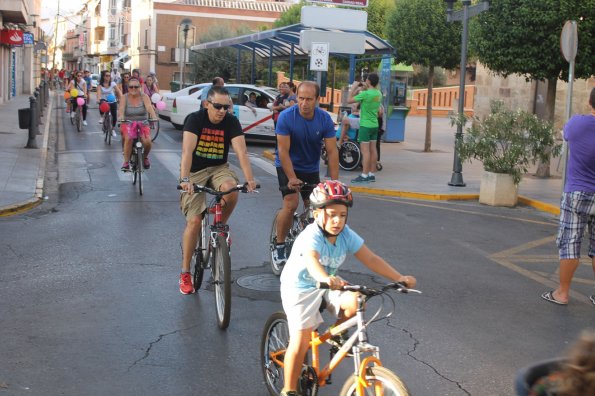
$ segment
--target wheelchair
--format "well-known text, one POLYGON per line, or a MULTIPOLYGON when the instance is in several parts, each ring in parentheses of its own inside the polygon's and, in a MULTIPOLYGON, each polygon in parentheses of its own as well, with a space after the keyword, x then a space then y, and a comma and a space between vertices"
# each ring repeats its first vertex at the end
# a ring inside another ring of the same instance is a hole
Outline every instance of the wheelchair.
MULTIPOLYGON (((348 171, 352 171, 362 166, 362 154, 360 145, 357 141, 357 131, 356 134, 356 138, 344 142, 340 145, 338 145, 339 157, 339 165, 341 169, 348 171)), ((380 138, 384 130, 379 130, 379 135, 376 144, 378 154, 377 171, 381 171, 383 167, 380 161, 380 138)), ((323 144, 321 154, 321 158, 324 162, 328 166, 328 157, 325 148, 323 144)))

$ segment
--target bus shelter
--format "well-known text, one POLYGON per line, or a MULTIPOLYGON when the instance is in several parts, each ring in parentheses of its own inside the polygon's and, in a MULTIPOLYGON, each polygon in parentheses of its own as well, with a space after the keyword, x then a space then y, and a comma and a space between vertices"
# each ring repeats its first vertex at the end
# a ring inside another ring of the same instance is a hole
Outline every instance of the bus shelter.
MULTIPOLYGON (((255 71, 256 57, 268 58, 269 79, 268 86, 272 86, 272 60, 288 60, 290 65, 289 78, 293 81, 294 67, 294 60, 309 58, 309 53, 300 47, 300 31, 305 30, 312 30, 300 24, 295 24, 288 26, 236 37, 213 41, 192 46, 191 50, 196 51, 219 48, 232 47, 237 49, 237 81, 240 81, 241 57, 241 51, 250 51, 252 55, 251 78, 251 84, 255 82, 256 69, 255 71)), ((384 55, 395 55, 395 50, 388 42, 368 31, 364 32, 332 29, 333 32, 357 33, 365 35, 365 57, 357 60, 366 60, 375 59, 384 55)), ((349 58, 349 78, 352 82, 355 78, 356 56, 352 54, 335 53, 331 51, 330 55, 349 58)), ((330 31, 332 30, 316 28, 320 31, 330 31)))

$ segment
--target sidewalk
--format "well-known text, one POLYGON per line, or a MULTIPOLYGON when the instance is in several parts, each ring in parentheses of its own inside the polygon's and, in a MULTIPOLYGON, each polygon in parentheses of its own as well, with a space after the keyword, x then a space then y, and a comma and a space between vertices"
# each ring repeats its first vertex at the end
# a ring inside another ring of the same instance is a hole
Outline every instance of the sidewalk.
MULTIPOLYGON (((451 179, 454 156, 454 136, 457 128, 451 127, 448 118, 435 117, 432 121, 432 153, 423 153, 425 134, 426 117, 413 116, 406 119, 405 138, 403 143, 381 143, 380 159, 383 169, 376 173, 376 182, 367 184, 349 185, 354 192, 358 192, 432 200, 478 200, 481 176, 483 172, 482 164, 476 161, 472 163, 464 162, 462 173, 466 187, 453 187, 448 185, 451 179)), ((559 160, 553 159, 551 167, 552 178, 546 179, 535 178, 531 173, 524 176, 519 186, 519 204, 532 206, 539 210, 558 215, 562 181, 560 173, 557 169, 559 160)), ((340 170, 340 180, 348 182, 359 174, 355 171, 349 172, 340 170)), ((268 159, 274 159, 273 151, 264 153, 268 159)))
POLYGON ((27 210, 38 205, 43 200, 43 190, 50 122, 52 112, 53 94, 50 90, 48 105, 43 110, 42 122, 39 126, 40 135, 36 136, 37 149, 25 148, 28 141, 28 129, 20 129, 18 123, 18 109, 30 107, 29 95, 21 95, 14 98, 9 102, 0 106, 0 118, 2 122, 0 129, 0 216, 6 216, 27 210))

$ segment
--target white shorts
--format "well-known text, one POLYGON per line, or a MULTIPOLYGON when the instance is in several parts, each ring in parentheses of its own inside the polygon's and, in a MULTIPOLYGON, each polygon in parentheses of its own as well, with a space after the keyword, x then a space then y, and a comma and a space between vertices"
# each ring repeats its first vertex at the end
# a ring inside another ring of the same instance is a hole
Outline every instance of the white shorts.
POLYGON ((316 289, 301 293, 296 293, 294 288, 289 290, 282 287, 281 292, 282 304, 287 317, 290 334, 300 330, 313 329, 317 328, 324 321, 319 309, 324 298, 327 304, 327 310, 337 317, 340 311, 341 295, 346 292, 335 290, 324 290, 316 289))

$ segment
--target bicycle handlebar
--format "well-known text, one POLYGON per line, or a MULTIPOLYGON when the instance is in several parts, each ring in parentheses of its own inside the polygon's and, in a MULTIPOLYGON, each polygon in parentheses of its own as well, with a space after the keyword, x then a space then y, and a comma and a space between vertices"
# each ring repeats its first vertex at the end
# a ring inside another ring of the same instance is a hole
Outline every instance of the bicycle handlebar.
MULTIPOLYGON (((395 282, 382 286, 380 290, 371 288, 364 285, 352 285, 350 284, 342 286, 340 290, 347 291, 352 291, 359 292, 369 297, 382 294, 388 290, 393 289, 401 293, 414 293, 421 294, 422 292, 416 289, 408 288, 406 284, 402 282, 395 282)), ((329 284, 325 282, 317 282, 316 287, 319 289, 329 289, 329 284)))
MULTIPOLYGON (((235 191, 239 191, 243 193, 247 193, 248 191, 247 187, 249 183, 245 183, 241 185, 237 185, 229 190, 225 191, 219 191, 209 187, 196 184, 193 184, 194 192, 204 192, 208 193, 212 195, 222 195, 220 196, 226 195, 235 191)), ((179 184, 177 187, 178 190, 182 190, 182 188, 179 184)), ((260 188, 260 184, 256 184, 256 188, 260 188)), ((181 191, 182 193, 185 191, 181 191)))
MULTIPOLYGON (((316 184, 310 183, 301 183, 300 185, 300 189, 312 190, 319 184, 315 183, 316 184)), ((279 189, 280 191, 285 192, 289 191, 293 192, 296 191, 296 190, 287 186, 280 186, 279 189)))

